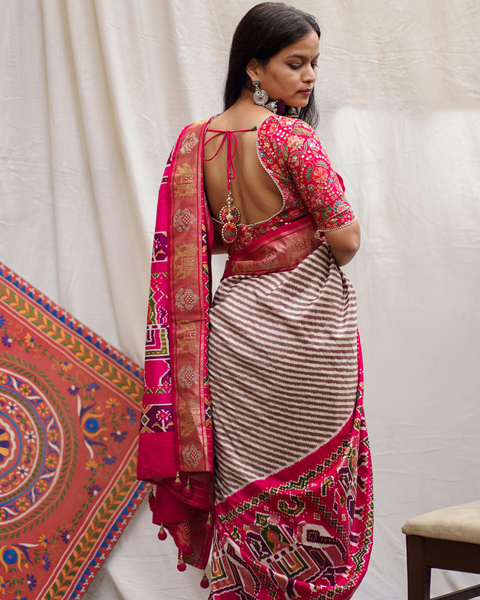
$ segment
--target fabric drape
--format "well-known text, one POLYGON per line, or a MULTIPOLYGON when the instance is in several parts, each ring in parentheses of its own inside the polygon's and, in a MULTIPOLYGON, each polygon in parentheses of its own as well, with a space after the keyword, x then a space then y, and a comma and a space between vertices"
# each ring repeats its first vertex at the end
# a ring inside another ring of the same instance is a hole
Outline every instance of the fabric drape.
POLYGON ((152 254, 152 262, 147 323, 142 423, 139 440, 138 478, 156 485, 156 492, 150 491, 150 503, 154 523, 169 530, 179 550, 179 561, 204 569, 210 556, 213 507, 213 453, 209 382, 207 365, 208 313, 211 295, 210 252, 213 242, 213 227, 203 191, 203 141, 207 120, 183 129, 167 162, 160 189, 152 254))
MULTIPOLYGON (((478 264, 480 260, 480 150, 480 9, 477 0, 406 0, 402 2, 290 0, 292 4, 317 16, 322 34, 316 95, 321 115, 318 131, 333 163, 345 179, 349 199, 362 226, 362 247, 354 262, 345 269, 357 290, 367 386, 369 430, 375 467, 377 526, 370 570, 355 598, 393 600, 405 596, 405 553, 401 525, 414 514, 479 499, 480 488, 476 477, 478 447, 478 264)), ((171 147, 184 125, 221 111, 222 86, 233 28, 256 0, 3 0, 0 4, 0 260, 136 362, 142 361, 151 251, 158 187, 171 147)), ((176 573, 176 548, 155 538, 147 505, 140 508, 87 593, 88 600, 138 600, 150 592, 160 598, 208 598, 198 586, 198 572, 176 573)), ((437 573, 431 595, 447 593, 457 584, 474 585, 469 575, 437 573)))

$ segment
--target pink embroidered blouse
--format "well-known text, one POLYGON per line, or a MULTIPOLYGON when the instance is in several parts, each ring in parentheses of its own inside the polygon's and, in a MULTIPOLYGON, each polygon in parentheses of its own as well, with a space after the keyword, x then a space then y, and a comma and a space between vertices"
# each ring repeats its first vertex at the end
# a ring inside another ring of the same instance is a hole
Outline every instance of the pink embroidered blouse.
POLYGON ((226 245, 230 255, 241 249, 264 234, 280 227, 283 223, 299 219, 311 213, 314 217, 320 231, 332 231, 351 224, 356 218, 344 195, 345 189, 341 177, 334 171, 317 135, 311 126, 301 120, 277 115, 270 115, 262 122, 257 131, 256 136, 257 151, 260 162, 275 182, 283 198, 283 205, 280 211, 265 221, 252 224, 239 224, 237 239, 231 244, 226 245))

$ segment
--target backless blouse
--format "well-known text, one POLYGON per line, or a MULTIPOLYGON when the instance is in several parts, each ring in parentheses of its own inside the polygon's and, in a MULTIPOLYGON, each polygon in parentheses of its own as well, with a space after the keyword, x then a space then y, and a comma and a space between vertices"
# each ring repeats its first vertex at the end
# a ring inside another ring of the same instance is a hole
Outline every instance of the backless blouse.
MULTIPOLYGON (((264 119, 256 133, 256 144, 259 161, 276 184, 283 198, 283 205, 279 212, 266 220, 252 224, 237 224, 238 235, 233 243, 225 245, 230 255, 243 248, 266 233, 277 229, 284 223, 297 220, 311 213, 314 217, 320 232, 333 231, 351 224, 355 221, 356 217, 344 195, 345 189, 342 178, 334 171, 317 135, 313 128, 300 119, 272 114, 264 119)), ((221 224, 215 220, 217 227, 221 224)))

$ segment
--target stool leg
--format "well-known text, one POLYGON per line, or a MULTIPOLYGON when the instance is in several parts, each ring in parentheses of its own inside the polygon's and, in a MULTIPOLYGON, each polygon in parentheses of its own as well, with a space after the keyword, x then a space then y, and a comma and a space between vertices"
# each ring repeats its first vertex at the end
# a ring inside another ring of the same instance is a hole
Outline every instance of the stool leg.
POLYGON ((407 553, 408 594, 408 600, 430 600, 430 592, 431 568, 426 566, 425 555, 425 538, 413 535, 406 535, 407 553))

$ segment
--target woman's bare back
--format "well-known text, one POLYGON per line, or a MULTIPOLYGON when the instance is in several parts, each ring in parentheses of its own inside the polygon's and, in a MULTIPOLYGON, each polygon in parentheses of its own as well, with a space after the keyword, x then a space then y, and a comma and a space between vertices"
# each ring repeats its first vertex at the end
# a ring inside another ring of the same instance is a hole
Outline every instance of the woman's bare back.
MULTIPOLYGON (((256 131, 236 132, 237 150, 233 161, 236 177, 230 182, 234 203, 241 213, 240 224, 250 224, 267 220, 282 209, 283 199, 276 185, 259 161, 256 148, 256 131)), ((209 161, 204 161, 204 185, 212 216, 217 219, 221 208, 225 206, 228 192, 227 163, 227 143, 225 142, 216 157, 209 161)), ((211 130, 234 131, 259 127, 263 120, 273 113, 257 105, 249 106, 240 102, 240 106, 234 106, 212 120, 206 134, 206 143, 216 135, 211 130)), ((224 136, 219 136, 207 144, 204 153, 205 158, 209 159, 215 155, 224 136)))

